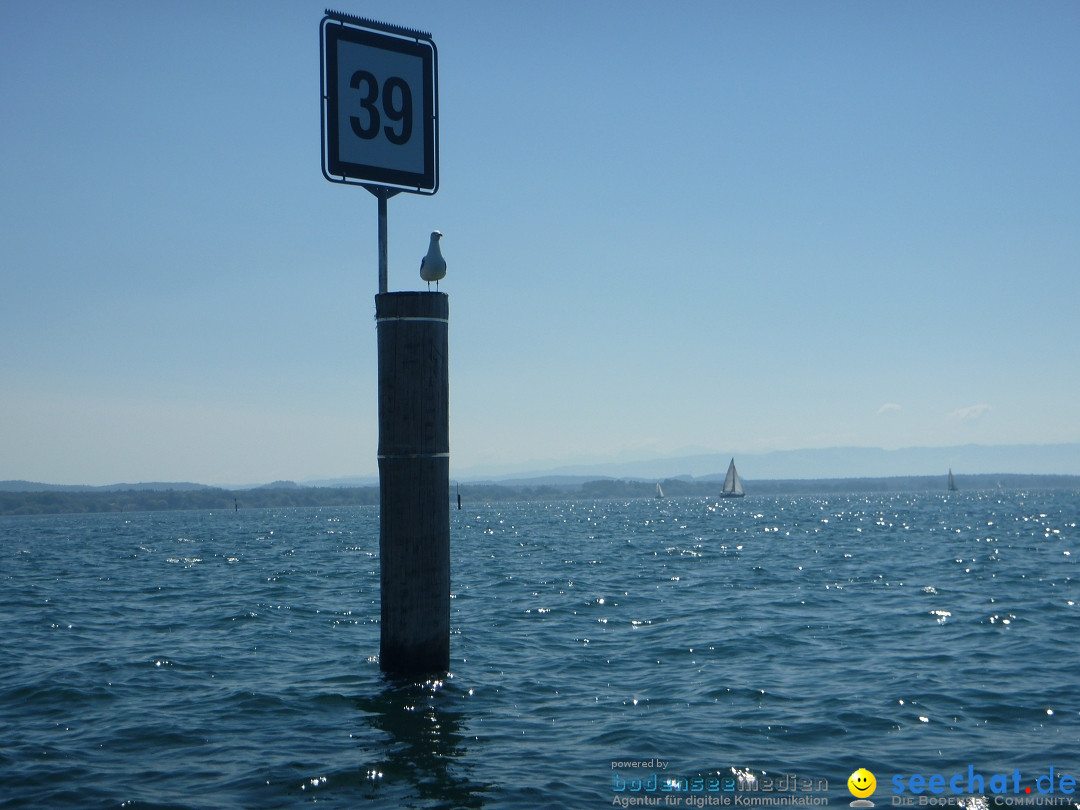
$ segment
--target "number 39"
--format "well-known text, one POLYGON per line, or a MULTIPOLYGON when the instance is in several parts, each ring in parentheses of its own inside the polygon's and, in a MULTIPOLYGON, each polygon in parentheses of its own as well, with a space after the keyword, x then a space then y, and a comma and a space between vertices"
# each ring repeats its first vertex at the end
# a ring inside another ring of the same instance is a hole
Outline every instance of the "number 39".
MULTIPOLYGON (((412 134, 413 120, 413 110, 411 90, 403 78, 391 76, 384 83, 382 89, 382 112, 388 120, 400 124, 400 131, 390 124, 382 128, 387 138, 392 144, 400 146, 408 142, 412 134), (395 90, 400 92, 395 96, 395 90)), ((358 137, 367 140, 374 139, 379 135, 381 122, 380 110, 376 103, 379 98, 380 90, 376 76, 365 70, 358 70, 351 76, 350 87, 365 92, 359 105, 368 114, 366 127, 359 116, 350 116, 351 128, 358 137)))

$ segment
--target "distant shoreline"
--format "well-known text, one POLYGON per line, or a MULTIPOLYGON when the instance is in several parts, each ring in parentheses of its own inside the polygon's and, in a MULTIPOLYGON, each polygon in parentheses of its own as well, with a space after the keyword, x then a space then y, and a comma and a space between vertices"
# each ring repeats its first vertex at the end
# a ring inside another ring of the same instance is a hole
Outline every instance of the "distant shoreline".
MULTIPOLYGON (((43 489, 0 490, 0 516, 18 516, 191 510, 234 511, 269 508, 330 507, 380 504, 378 486, 336 487, 306 487, 282 481, 279 486, 233 490, 190 484, 166 484, 89 488, 55 486, 43 489)), ((521 484, 512 481, 462 484, 459 491, 464 504, 480 504, 521 501, 585 500, 654 498, 656 480, 603 478, 563 484, 521 484)), ((867 478, 776 479, 744 481, 748 502, 755 496, 933 493, 947 493, 944 475, 867 478)), ((978 491, 1009 493, 1046 489, 1080 491, 1080 475, 978 474, 956 476, 959 493, 978 491)), ((660 479, 666 498, 718 496, 720 482, 685 477, 660 479)), ((29 482, 4 482, 0 485, 33 487, 29 482)), ((451 488, 452 501, 459 490, 451 488)))

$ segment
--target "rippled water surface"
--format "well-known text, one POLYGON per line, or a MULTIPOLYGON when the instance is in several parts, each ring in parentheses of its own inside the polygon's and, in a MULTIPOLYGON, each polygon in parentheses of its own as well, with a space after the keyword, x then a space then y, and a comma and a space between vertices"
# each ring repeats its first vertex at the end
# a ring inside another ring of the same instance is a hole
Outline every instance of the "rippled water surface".
POLYGON ((876 773, 881 807, 892 775, 1020 772, 1029 783, 1050 769, 1080 777, 1080 494, 1067 492, 758 498, 727 502, 697 499, 497 504, 452 511, 452 672, 442 681, 406 685, 383 679, 378 668, 378 514, 374 508, 0 518, 0 804, 5 807, 288 808, 316 802, 330 807, 495 808, 611 807, 632 761, 668 763, 664 774, 680 780, 736 772, 827 780, 831 803, 848 805, 847 775, 860 766, 876 773))

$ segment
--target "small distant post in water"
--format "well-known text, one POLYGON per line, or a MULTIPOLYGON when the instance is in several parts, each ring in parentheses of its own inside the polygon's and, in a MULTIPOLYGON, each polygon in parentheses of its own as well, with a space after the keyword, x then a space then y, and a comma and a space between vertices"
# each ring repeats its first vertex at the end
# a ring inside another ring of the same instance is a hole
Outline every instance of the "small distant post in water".
POLYGON ((380 668, 389 674, 411 676, 445 673, 449 668, 450 610, 448 391, 448 296, 440 292, 398 292, 377 294, 379 433, 381 613, 380 668))

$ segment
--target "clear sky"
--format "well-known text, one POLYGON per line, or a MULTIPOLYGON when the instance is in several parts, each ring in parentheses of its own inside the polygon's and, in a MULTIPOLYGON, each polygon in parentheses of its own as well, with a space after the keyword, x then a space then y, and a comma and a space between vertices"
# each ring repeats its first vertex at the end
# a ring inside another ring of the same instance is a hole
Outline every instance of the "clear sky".
MULTIPOLYGON (((1076 2, 553 2, 346 2, 338 9, 431 32, 440 52, 441 188, 434 197, 404 194, 389 200, 390 289, 423 289, 417 268, 432 228, 442 229, 450 309, 452 473, 526 462, 538 466, 706 450, 732 453, 851 445, 885 447, 1077 442, 1080 434, 1080 8, 1076 2)), ((158 480, 237 484, 375 473, 377 436, 374 295, 377 291, 376 200, 362 189, 327 183, 320 170, 319 25, 326 2, 4 2, 0 17, 0 478, 93 484, 158 480)))

